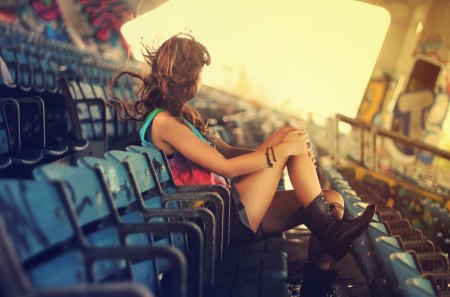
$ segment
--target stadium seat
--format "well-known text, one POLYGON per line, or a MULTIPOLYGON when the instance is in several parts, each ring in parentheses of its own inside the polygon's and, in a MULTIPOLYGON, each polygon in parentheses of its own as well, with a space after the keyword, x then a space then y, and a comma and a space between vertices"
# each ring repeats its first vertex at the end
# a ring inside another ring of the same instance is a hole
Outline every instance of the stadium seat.
MULTIPOLYGON (((205 246, 210 245, 215 241, 215 227, 214 216, 208 209, 202 208, 182 208, 184 209, 163 208, 160 196, 156 194, 149 198, 144 200, 137 188, 137 185, 128 172, 127 165, 114 161, 91 157, 84 157, 78 161, 78 165, 88 167, 99 171, 106 185, 105 191, 109 190, 114 202, 114 206, 118 211, 120 221, 137 223, 150 222, 155 222, 176 221, 181 219, 200 220, 205 229, 204 232, 205 246)), ((212 248, 206 247, 203 261, 205 265, 204 271, 208 272, 213 271, 214 260, 214 244, 212 248)), ((187 251, 186 243, 184 243, 184 235, 180 233, 174 233, 172 238, 180 249, 187 251)), ((198 274, 192 268, 199 265, 198 259, 193 259, 189 262, 196 264, 190 266, 191 270, 190 276, 198 274)), ((213 284, 209 283, 210 288, 205 290, 210 290, 213 284)), ((210 278, 204 277, 208 280, 210 278)))
MULTIPOLYGON (((1 180, 0 185, 0 201, 7 211, 2 216, 12 240, 14 248, 32 285, 37 288, 47 288, 104 282, 131 280, 138 276, 132 274, 129 262, 135 266, 141 263, 149 263, 149 259, 164 258, 172 264, 173 278, 172 288, 186 297, 186 269, 183 255, 173 248, 166 246, 106 246, 98 242, 90 242, 90 240, 98 239, 105 243, 116 239, 91 236, 85 238, 86 226, 82 223, 88 220, 88 215, 96 216, 94 209, 104 208, 105 203, 100 200, 94 202, 98 207, 89 208, 92 204, 80 211, 80 205, 74 204, 78 202, 64 183, 58 182, 7 180, 1 180), (45 204, 42 203, 42 197, 45 197, 45 204), (39 192, 42 196, 34 194, 39 192)), ((149 287, 152 280, 159 283, 159 274, 154 273, 152 279, 146 279, 143 285, 149 287)), ((127 234, 142 233, 147 233, 150 228, 146 229, 126 230, 127 234)), ((151 261, 156 265, 161 261, 151 261)), ((157 290, 158 286, 151 288, 157 290)))
POLYGON ((77 157, 79 157, 86 155, 101 157, 107 149, 107 139, 106 110, 105 101, 100 98, 94 98, 94 93, 89 84, 85 83, 74 77, 68 75, 61 79, 60 80, 60 86, 68 104, 72 123, 74 127, 74 131, 76 139, 84 139, 89 141, 89 148, 77 157))
POLYGON ((70 286, 46 288, 34 288, 27 277, 22 267, 10 237, 6 229, 3 219, 0 216, 0 253, 3 259, 0 263, 0 296, 47 297, 54 297, 58 296, 63 297, 118 297, 124 296, 137 297, 152 297, 153 295, 147 290, 139 285, 125 282, 116 283, 96 284, 70 286))
POLYGON ((67 153, 69 148, 66 144, 58 144, 50 146, 47 146, 45 120, 45 109, 43 100, 39 97, 35 96, 31 97, 20 98, 14 99, 19 103, 20 115, 20 140, 21 148, 27 148, 27 150, 34 150, 41 151, 44 156, 44 161, 53 161, 62 157, 67 153))
MULTIPOLYGON (((197 269, 196 274, 189 274, 196 279, 191 281, 191 289, 199 295, 202 289, 202 268, 203 238, 199 228, 194 224, 189 222, 153 223, 133 223, 121 219, 117 208, 105 182, 100 176, 101 172, 97 172, 89 168, 74 167, 54 164, 56 165, 46 165, 35 168, 34 173, 35 178, 42 180, 62 180, 73 194, 79 225, 91 246, 105 246, 164 245, 174 245, 179 248, 183 248, 184 243, 173 242, 172 232, 182 232, 186 234, 193 251, 190 255, 191 264, 197 269), (155 240, 159 235, 164 236, 159 240, 155 240)), ((156 268, 149 262, 142 262, 131 265, 132 272, 138 282, 146 284, 150 279, 150 285, 155 291, 158 286, 158 272, 163 273, 171 268, 165 263, 159 262, 156 268)), ((136 213, 126 217, 128 219, 135 219, 140 214, 136 213)), ((124 268, 111 266, 105 268, 115 270, 124 268)), ((103 267, 98 267, 100 273, 103 267)))
POLYGON ((153 167, 156 174, 155 179, 165 193, 211 192, 216 193, 220 196, 221 200, 215 207, 224 214, 219 217, 215 214, 219 224, 223 224, 223 229, 217 236, 222 236, 224 243, 224 247, 229 247, 229 231, 231 204, 232 203, 229 190, 226 187, 218 185, 209 185, 189 186, 185 185, 181 186, 176 184, 173 178, 165 153, 162 151, 148 147, 138 146, 128 146, 127 151, 134 153, 141 154, 144 156, 144 160, 149 168, 153 167))
POLYGON ((23 151, 20 144, 21 140, 20 129, 20 112, 19 103, 15 100, 11 98, 0 98, 0 134, 2 137, 2 143, 0 151, 4 159, 3 164, 5 169, 11 169, 13 165, 14 167, 25 166, 32 166, 40 162, 43 158, 42 152, 34 150, 32 151, 23 151), (8 157, 11 161, 11 165, 8 159, 8 157))
POLYGON ((155 199, 165 207, 180 207, 180 203, 189 207, 197 202, 210 201, 214 203, 218 203, 219 208, 215 208, 214 216, 215 220, 215 240, 210 236, 211 232, 207 231, 205 236, 209 238, 205 243, 205 254, 208 255, 205 259, 205 276, 207 279, 207 283, 212 284, 213 278, 214 265, 216 258, 214 254, 220 259, 222 254, 222 240, 221 236, 223 227, 220 219, 223 215, 223 205, 220 198, 214 193, 194 193, 190 194, 184 193, 163 193, 160 186, 154 179, 154 174, 143 156, 139 154, 120 151, 108 151, 105 155, 106 159, 127 164, 129 174, 131 179, 136 181, 139 190, 142 196, 144 203, 147 207, 154 207, 154 201, 155 199))

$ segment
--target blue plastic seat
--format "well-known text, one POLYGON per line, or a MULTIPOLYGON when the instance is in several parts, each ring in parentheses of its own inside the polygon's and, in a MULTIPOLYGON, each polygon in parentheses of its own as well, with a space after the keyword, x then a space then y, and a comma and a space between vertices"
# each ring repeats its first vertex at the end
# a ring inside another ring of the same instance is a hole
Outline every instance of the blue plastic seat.
POLYGON ((41 97, 27 97, 14 99, 8 98, 0 100, 9 106, 8 112, 5 111, 5 115, 9 125, 15 127, 13 131, 15 133, 10 133, 14 138, 15 148, 16 154, 20 155, 33 153, 38 154, 42 154, 44 161, 53 161, 64 156, 68 151, 67 145, 62 144, 50 146, 47 146, 46 141, 44 103, 41 97))
MULTIPOLYGON (((116 164, 117 172, 121 174, 121 179, 123 184, 127 184, 130 179, 134 182, 128 184, 132 185, 135 181, 136 185, 136 190, 139 195, 139 200, 143 202, 143 207, 157 209, 162 207, 179 208, 179 201, 184 201, 191 202, 199 199, 203 199, 201 195, 188 195, 184 194, 180 195, 174 194, 167 195, 162 192, 159 186, 152 177, 151 169, 147 164, 144 157, 138 154, 121 151, 109 151, 105 153, 106 159, 121 165, 116 164), (125 172, 124 167, 128 169, 125 172)), ((217 234, 217 230, 222 226, 213 221, 209 222, 203 219, 205 226, 205 279, 206 291, 212 287, 215 261, 214 253, 218 253, 219 259, 221 255, 221 241, 217 234)))
MULTIPOLYGON (((157 223, 153 224, 146 223, 142 224, 126 222, 122 222, 114 201, 109 192, 105 180, 100 177, 101 173, 85 167, 74 167, 57 164, 51 164, 38 167, 33 171, 35 178, 41 180, 58 180, 63 182, 72 194, 78 224, 87 240, 88 245, 94 247, 147 246, 168 246, 172 243, 171 236, 164 237, 160 240, 155 240, 155 236, 163 234, 170 234, 174 232, 185 232, 191 239, 191 244, 196 245, 196 251, 202 252, 202 235, 196 225, 186 222, 175 222, 168 224, 157 223)), ((148 260, 131 264, 131 271, 136 281, 150 287, 159 294, 162 290, 159 286, 158 274, 170 270, 170 264, 166 261, 152 262, 148 260)), ((96 266, 95 271, 100 280, 108 276, 105 272, 114 271, 122 274, 127 266, 122 262, 105 262, 96 266)), ((198 261, 202 260, 201 256, 198 261)))
POLYGON ((375 255, 375 261, 379 266, 380 271, 383 278, 386 282, 379 282, 385 284, 385 288, 379 288, 385 292, 391 290, 396 284, 392 283, 395 277, 394 272, 390 258, 390 254, 404 252, 399 242, 399 237, 384 236, 380 236, 375 239, 373 251, 372 251, 375 255))
POLYGON ((83 151, 79 156, 87 155, 101 157, 107 149, 107 135, 106 112, 105 100, 93 97, 95 95, 94 90, 91 85, 82 81, 77 75, 69 74, 60 79, 61 90, 66 99, 66 102, 71 106, 70 111, 70 117, 73 124, 75 137, 79 140, 82 139, 90 141, 88 149, 83 151))
POLYGON ((16 100, 19 104, 20 112, 20 117, 21 147, 27 150, 34 150, 42 152, 45 161, 53 161, 62 157, 70 150, 66 144, 58 144, 50 146, 47 146, 46 135, 45 112, 44 103, 41 97, 34 96, 34 97, 17 98, 16 100))
MULTIPOLYGON (((148 176, 152 174, 156 182, 160 185, 162 189, 170 193, 199 193, 217 190, 218 188, 220 194, 224 196, 229 195, 228 190, 224 192, 220 192, 224 188, 210 185, 202 186, 177 186, 174 182, 165 155, 160 151, 153 150, 149 148, 144 148, 136 146, 130 146, 126 150, 137 152, 133 154, 116 151, 108 152, 106 156, 116 157, 119 160, 123 160, 129 162, 137 180, 141 179, 140 185, 141 191, 147 190, 148 186, 148 176), (153 167, 154 163, 158 166, 159 170, 155 171, 153 167)), ((220 266, 220 274, 224 270, 229 271, 235 271, 225 277, 228 279, 232 278, 234 272, 240 275, 245 272, 239 271, 245 267, 248 267, 254 273, 247 272, 249 278, 258 278, 263 277, 271 280, 287 278, 286 255, 281 249, 269 250, 259 250, 255 253, 253 252, 241 254, 240 252, 241 248, 236 246, 237 250, 230 251, 229 255, 234 255, 233 260, 228 256, 220 266), (268 262, 267 274, 259 274, 262 268, 254 264, 259 263, 263 266, 268 262)), ((266 239, 262 239, 261 242, 255 244, 255 246, 263 246, 267 243, 266 239)), ((217 276, 220 283, 223 283, 219 276, 217 276)), ((224 233, 229 232, 229 227, 224 233)), ((223 254, 227 246, 225 244, 223 254)), ((240 282, 237 278, 235 282, 240 282)))
POLYGON ((136 284, 122 282, 116 283, 94 284, 58 287, 46 288, 34 288, 30 282, 23 269, 20 261, 14 248, 13 243, 7 231, 2 217, 0 215, 0 251, 3 261, 0 261, 0 296, 47 297, 84 297, 88 296, 97 297, 119 297, 123 296, 138 297, 152 297, 153 295, 146 289, 136 284))
POLYGON ((11 169, 16 166, 32 166, 43 160, 43 153, 37 150, 22 151, 21 144, 21 136, 20 134, 21 128, 19 120, 20 118, 20 112, 19 103, 15 100, 11 98, 0 98, 0 135, 3 140, 2 145, 0 148, 0 155, 4 158, 11 158, 11 166, 7 159, 4 161, 5 169, 11 169))
POLYGON ((10 48, 6 47, 5 48, 3 43, 0 48, 0 53, 3 60, 9 72, 9 74, 8 78, 3 78, 1 84, 2 82, 2 86, 5 86, 7 90, 8 89, 13 89, 17 87, 18 87, 19 81, 19 67, 15 57, 14 51, 10 48))
MULTIPOLYGON (((120 215, 119 219, 124 222, 134 223, 153 222, 164 222, 183 219, 200 219, 205 226, 205 243, 209 243, 215 240, 214 217, 212 213, 208 210, 203 208, 197 208, 193 209, 189 208, 178 209, 162 208, 161 197, 157 195, 150 199, 144 201, 134 182, 129 174, 125 164, 114 161, 91 157, 84 157, 77 162, 81 166, 86 166, 100 171, 103 176, 106 183, 113 198, 115 207, 120 215)), ((188 254, 196 253, 201 251, 194 250, 188 253, 188 248, 185 242, 185 236, 181 233, 174 233, 172 238, 174 245, 188 254)), ((204 258, 205 267, 204 270, 209 273, 213 271, 214 259, 214 248, 206 248, 204 258)), ((190 276, 199 275, 195 268, 199 266, 198 259, 204 255, 198 254, 188 261, 195 264, 190 266, 192 269, 190 276)), ((207 286, 213 287, 212 283, 207 286)), ((205 276, 206 280, 211 279, 205 276)))
POLYGON ((46 89, 46 79, 45 75, 46 75, 45 71, 42 66, 40 60, 41 58, 35 54, 30 52, 29 48, 28 50, 25 50, 25 55, 32 69, 32 88, 36 91, 40 93, 43 93, 46 89))
POLYGON ((77 238, 70 219, 66 214, 64 205, 60 197, 63 191, 54 184, 31 181, 3 180, 0 183, 0 198, 3 210, 7 210, 2 215, 8 230, 12 237, 14 245, 20 260, 23 264, 32 283, 37 287, 47 287, 65 285, 73 285, 86 282, 88 277, 82 263, 83 256, 80 246, 72 245, 55 250, 51 249, 77 238), (64 267, 66 268, 55 273, 55 267, 64 267), (43 256, 46 261, 36 261, 43 256), (45 196, 45 203, 39 198, 45 196), (34 194, 38 192, 41 196, 34 194))
MULTIPOLYGON (((82 223, 78 219, 84 220, 92 209, 86 209, 81 216, 77 216, 79 208, 71 202, 76 201, 72 195, 70 189, 65 188, 64 184, 59 182, 4 180, 0 182, 0 202, 6 211, 2 215, 22 265, 34 287, 47 288, 92 283, 100 281, 107 281, 130 280, 133 276, 128 263, 138 263, 154 257, 163 257, 171 260, 172 267, 177 269, 174 276, 180 283, 179 292, 185 294, 182 281, 186 278, 186 272, 183 267, 184 258, 180 252, 168 247, 115 247, 103 245, 112 239, 96 237, 100 242, 88 244, 89 240, 93 240, 94 236, 85 238, 77 223, 82 223), (45 204, 41 198, 45 196, 45 204), (42 196, 35 195, 39 192, 42 196)), ((158 273, 153 273, 153 279, 158 283, 158 273)), ((150 288, 149 279, 143 284, 150 288)))
POLYGON ((398 288, 402 292, 406 285, 406 280, 412 278, 417 278, 421 276, 421 271, 417 260, 413 252, 398 252, 392 253, 389 257, 389 261, 390 261, 394 276, 394 280, 396 284, 395 290, 398 288))
POLYGON ((410 278, 405 280, 402 287, 402 294, 405 296, 409 296, 414 297, 412 296, 429 297, 436 297, 440 296, 439 292, 436 289, 433 279, 422 276, 416 277, 410 278))
POLYGON ((32 91, 31 90, 33 86, 32 67, 29 62, 26 55, 19 49, 17 48, 13 49, 16 59, 18 66, 18 84, 21 90, 22 90, 26 92, 32 91))
POLYGON ((215 213, 216 219, 218 224, 223 225, 223 235, 219 234, 217 236, 223 236, 224 248, 229 246, 230 231, 229 227, 230 223, 231 199, 230 192, 226 187, 218 185, 180 186, 175 183, 166 156, 162 150, 154 149, 149 147, 135 146, 128 146, 127 151, 139 154, 142 154, 147 165, 136 163, 136 168, 142 167, 143 171, 148 170, 156 172, 155 180, 160 186, 162 190, 167 193, 200 192, 210 192, 217 193, 221 199, 215 206, 217 210, 215 213), (222 213, 219 217, 218 210, 222 213), (149 168, 153 166, 153 170, 149 168))

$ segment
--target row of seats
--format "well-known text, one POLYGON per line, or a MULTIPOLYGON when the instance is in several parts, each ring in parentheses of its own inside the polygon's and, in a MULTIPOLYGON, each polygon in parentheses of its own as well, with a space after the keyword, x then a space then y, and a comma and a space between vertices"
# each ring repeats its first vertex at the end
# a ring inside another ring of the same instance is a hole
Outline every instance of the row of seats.
MULTIPOLYGON (((0 145, 0 176, 12 176, 29 177, 31 169, 36 165, 58 160, 65 163, 73 164, 79 157, 87 155, 100 156, 108 149, 123 148, 127 145, 138 143, 137 131, 139 127, 133 122, 125 123, 120 121, 112 108, 105 104, 107 97, 106 90, 115 70, 120 66, 117 62, 106 60, 102 56, 77 49, 72 44, 49 40, 14 25, 1 23, 0 28, 0 90, 2 94, 0 116, 0 136, 2 141, 0 145)), ((130 82, 121 79, 114 87, 119 96, 123 90, 127 95, 133 94, 133 88, 130 82)), ((128 64, 136 68, 132 60, 128 64)))
POLYGON ((64 157, 68 154, 85 149, 88 145, 88 141, 81 139, 75 139, 58 142, 60 143, 49 144, 47 140, 47 134, 44 101, 39 97, 34 97, 14 98, 0 98, 0 164, 0 175, 5 176, 11 176, 12 172, 15 172, 27 167, 29 168, 39 163, 48 163, 64 157))
MULTIPOLYGON (((109 104, 105 103, 108 101, 107 86, 87 82, 78 77, 71 77, 67 76, 60 80, 60 87, 68 105, 74 126, 72 127, 74 135, 78 139, 86 139, 90 141, 90 149, 84 154, 96 156, 100 156, 107 150, 118 148, 122 148, 130 144, 139 143, 138 134, 141 124, 134 121, 129 121, 125 122, 120 120, 115 109, 110 105, 116 101, 113 101, 109 104)), ((116 95, 135 102, 137 98, 134 91, 132 82, 127 79, 120 79, 111 87, 116 95)))
POLYGON ((425 238, 420 230, 411 227, 408 221, 402 218, 399 212, 387 207, 384 199, 380 200, 376 195, 371 196, 361 192, 361 186, 354 186, 359 189, 356 191, 343 175, 330 165, 324 167, 327 177, 331 182, 332 186, 342 194, 345 200, 345 208, 350 215, 355 216, 369 203, 376 203, 377 207, 376 216, 366 232, 354 242, 354 250, 355 256, 369 280, 376 296, 450 296, 450 276, 448 255, 438 251, 433 243, 425 238))
MULTIPOLYGON (((138 125, 132 121, 126 123, 119 120, 115 111, 110 105, 104 104, 108 96, 106 91, 108 82, 111 78, 116 65, 92 54, 78 50, 68 44, 46 40, 14 26, 2 24, 3 31, 0 35, 3 41, 0 46, 0 53, 7 66, 13 81, 9 83, 3 80, 3 94, 15 99, 38 95, 44 102, 46 138, 47 145, 54 146, 75 140, 89 142, 89 146, 81 150, 78 144, 78 156, 89 155, 100 156, 108 149, 124 148, 126 145, 138 143, 137 135, 138 125)), ((230 95, 205 86, 192 104, 216 126, 211 129, 231 145, 255 148, 268 135, 283 124, 279 117, 266 110, 256 108, 251 104, 236 97, 230 103, 230 95)), ((113 88, 116 94, 136 101, 134 82, 122 78, 113 88)), ((34 158, 29 164, 35 164, 39 158, 34 158)), ((34 150, 25 145, 23 150, 34 150)), ((77 159, 69 152, 72 161, 77 159)))
POLYGON ((207 121, 210 127, 211 131, 220 137, 229 144, 235 146, 255 149, 258 146, 273 132, 277 129, 288 124, 295 126, 302 126, 296 121, 295 117, 285 115, 274 110, 255 105, 250 102, 238 97, 204 85, 195 99, 190 102, 202 115, 207 121))
MULTIPOLYGON (((128 145, 139 143, 137 132, 140 126, 133 121, 123 122, 119 119, 115 110, 105 102, 108 97, 106 90, 117 64, 94 54, 78 50, 69 44, 44 39, 34 34, 12 25, 0 24, 0 56, 6 64, 7 69, 3 69, 2 73, 9 73, 10 79, 0 81, 0 86, 3 96, 16 100, 38 96, 44 101, 43 117, 45 125, 45 146, 56 148, 62 144, 68 146, 68 152, 60 155, 68 163, 72 163, 78 158, 86 155, 93 156, 102 156, 105 151, 112 149, 122 149, 128 145)), ((209 87, 204 86, 197 97, 191 102, 209 121, 212 131, 226 142, 234 146, 254 148, 277 128, 285 124, 288 120, 270 110, 263 109, 239 98, 209 87)), ((18 150, 4 149, 1 153, 6 165, 0 167, 9 170, 0 170, 0 174, 11 175, 13 168, 8 165, 11 157, 15 163, 21 162, 27 164, 25 171, 44 161, 36 153, 30 161, 25 156, 17 159, 18 150)), ((127 79, 121 79, 111 88, 121 97, 136 101, 135 83, 127 79)), ((7 126, 3 138, 6 144, 6 136, 11 135, 8 143, 13 143, 16 132, 6 118, 3 123, 7 126)), ((22 145, 22 151, 35 151, 34 146, 22 145)), ((36 134, 26 138, 32 139, 43 138, 36 134)), ((15 166, 22 173, 24 166, 15 166)))
POLYGON ((427 230, 427 234, 431 235, 430 237, 441 249, 447 253, 450 253, 450 214, 448 209, 442 206, 438 203, 431 201, 427 201, 425 205, 426 212, 430 212, 431 224, 427 230))
POLYGON ((113 63, 95 54, 79 50, 70 44, 46 39, 32 32, 26 31, 19 27, 9 24, 2 23, 0 26, 0 53, 4 63, 2 71, 2 76, 0 80, 0 85, 3 91, 12 90, 19 90, 24 92, 51 93, 58 93, 58 87, 57 79, 61 72, 71 72, 81 74, 89 81, 94 83, 106 85, 107 81, 111 78, 115 68, 113 63))
MULTIPOLYGON (((351 180, 352 188, 358 193, 361 198, 374 197, 380 201, 384 201, 389 205, 395 205, 395 207, 405 219, 407 219, 412 225, 420 230, 426 237, 432 241, 444 252, 450 253, 450 220, 449 211, 442 205, 417 193, 399 186, 394 187, 393 194, 388 183, 367 175, 366 175, 362 181, 357 181, 353 176, 352 171, 343 172, 347 180, 351 180), (387 201, 384 197, 390 197, 387 201)), ((442 203, 445 204, 444 198, 442 203)))
POLYGON ((143 286, 156 296, 287 296, 287 268, 284 242, 283 238, 269 238, 234 247, 229 246, 230 197, 227 188, 218 186, 176 186, 173 180, 163 151, 131 145, 126 151, 114 150, 106 152, 104 158, 86 157, 79 159, 76 167, 60 164, 49 164, 36 167, 33 171, 34 180, 0 179, 0 204, 3 211, 0 217, 4 225, 0 230, 2 250, 6 245, 10 261, 0 261, 0 271, 16 271, 15 279, 24 280, 27 284, 12 282, 4 284, 12 279, 0 273, 0 289, 3 296, 14 296, 20 294, 28 296, 47 290, 69 296, 83 289, 97 291, 99 296, 106 296, 114 287, 123 292, 131 292, 130 296, 150 296, 143 286), (113 283, 111 288, 103 283, 113 283))

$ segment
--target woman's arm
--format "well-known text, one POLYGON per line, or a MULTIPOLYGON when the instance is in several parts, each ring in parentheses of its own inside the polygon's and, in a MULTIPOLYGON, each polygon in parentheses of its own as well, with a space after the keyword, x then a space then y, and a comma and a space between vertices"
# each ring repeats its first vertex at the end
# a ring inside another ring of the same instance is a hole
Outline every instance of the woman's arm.
POLYGON ((218 151, 226 158, 228 159, 239 156, 254 152, 254 150, 250 149, 234 147, 226 143, 221 139, 220 138, 215 136, 216 135, 211 135, 215 146, 218 151))
MULTIPOLYGON (((204 168, 223 176, 230 178, 246 174, 263 169, 268 167, 265 151, 252 152, 228 159, 218 151, 198 138, 189 128, 167 113, 160 113, 155 117, 152 128, 152 139, 155 144, 164 143, 168 146, 173 148, 190 160, 204 168)), ((281 158, 296 154, 300 154, 306 152, 306 147, 300 135, 291 137, 291 141, 286 141, 274 147, 276 155, 281 158)))

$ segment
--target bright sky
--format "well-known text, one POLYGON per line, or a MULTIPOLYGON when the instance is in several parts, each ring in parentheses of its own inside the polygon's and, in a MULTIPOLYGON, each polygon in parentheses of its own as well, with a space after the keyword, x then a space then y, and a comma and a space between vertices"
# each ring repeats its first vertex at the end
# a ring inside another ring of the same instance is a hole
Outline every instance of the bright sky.
POLYGON ((234 92, 239 92, 249 97, 294 113, 308 111, 323 116, 339 113, 355 117, 381 47, 390 22, 390 16, 386 10, 369 4, 350 0, 280 0, 276 1, 256 0, 171 0, 123 25, 122 32, 138 60, 141 52, 141 37, 146 44, 160 44, 169 37, 179 32, 190 32, 211 51, 212 63, 203 72, 203 83, 234 92))

